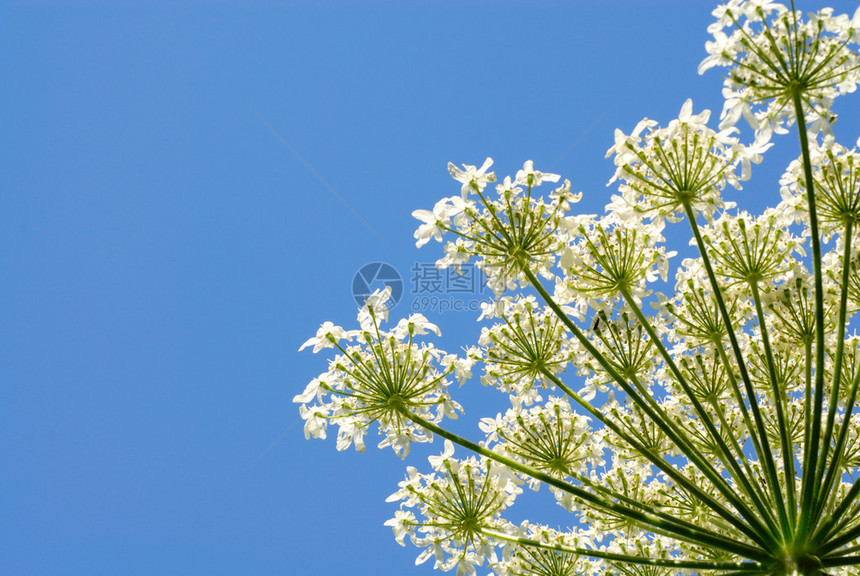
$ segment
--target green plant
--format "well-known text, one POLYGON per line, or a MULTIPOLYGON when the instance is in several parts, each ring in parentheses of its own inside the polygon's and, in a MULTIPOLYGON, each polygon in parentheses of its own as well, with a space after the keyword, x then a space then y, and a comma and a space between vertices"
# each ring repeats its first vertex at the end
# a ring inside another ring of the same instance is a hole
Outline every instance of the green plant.
POLYGON ((611 150, 619 189, 603 217, 570 214, 578 198, 566 180, 543 199, 536 189, 561 177, 535 170, 531 162, 496 186, 490 158, 481 166, 448 167, 461 192, 413 215, 422 222, 415 235, 418 246, 448 237, 440 269, 473 262, 485 272, 497 299, 485 305, 483 317, 492 323, 463 358, 444 352, 418 338, 439 328, 417 313, 386 330, 388 292, 374 293, 359 313, 359 329, 347 330, 327 322, 305 346, 336 351, 327 369, 298 396, 307 436, 325 437, 328 424, 338 425, 337 449, 364 448, 364 436, 375 423, 386 445, 405 457, 411 443, 445 438, 444 453, 430 459, 431 473, 412 468, 391 499, 401 504, 391 524, 398 542, 422 547, 419 562, 433 557, 438 568, 472 574, 483 564, 498 574, 528 575, 706 573, 825 574, 856 573, 860 558, 860 428, 852 417, 860 386, 860 337, 847 334, 852 317, 860 307, 860 152, 837 145, 831 131, 833 98, 854 91, 860 78, 860 9, 853 19, 825 8, 807 16, 767 0, 735 0, 717 8, 702 72, 714 66, 728 67, 720 129, 708 128, 709 111, 694 114, 691 100, 666 127, 646 118, 629 135, 618 130, 611 150), (781 179, 782 202, 755 217, 722 200, 724 186, 740 187, 776 135, 796 126, 801 154, 781 179), (481 422, 484 440, 473 443, 441 425, 462 410, 448 392, 451 379, 466 381, 479 366, 482 382, 510 396, 511 409, 481 422), (524 488, 545 485, 581 522, 567 530, 505 520, 504 514, 524 488), (655 292, 655 281, 668 279, 670 257, 662 233, 667 223, 688 225, 699 257, 685 259, 675 272, 675 294, 655 292), (743 117, 755 132, 751 143, 743 144, 734 125, 743 117), (455 445, 473 454, 455 459, 455 445))

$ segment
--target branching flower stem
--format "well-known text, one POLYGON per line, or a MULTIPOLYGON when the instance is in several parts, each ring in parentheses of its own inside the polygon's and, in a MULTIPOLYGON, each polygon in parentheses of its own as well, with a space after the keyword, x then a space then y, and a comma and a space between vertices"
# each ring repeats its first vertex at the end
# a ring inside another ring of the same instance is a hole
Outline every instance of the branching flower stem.
POLYGON ((787 398, 784 390, 780 388, 780 383, 778 379, 765 316, 762 304, 760 291, 757 280, 753 280, 748 283, 753 296, 763 346, 764 346, 769 377, 771 385, 780 436, 784 470, 786 491, 788 500, 787 505, 789 528, 789 534, 793 532, 796 525, 796 495, 794 459, 794 455, 785 416, 787 409, 787 398))
POLYGON ((701 403, 690 388, 683 375, 644 314, 628 290, 624 288, 620 292, 630 307, 667 364, 678 382, 692 403, 698 416, 720 449, 720 459, 730 472, 735 480, 741 484, 748 496, 752 499, 762 518, 774 532, 777 528, 769 511, 740 466, 737 459, 731 457, 731 453, 722 436, 716 428, 701 403))
POLYGON ((767 548, 772 548, 779 545, 773 538, 771 534, 751 511, 726 484, 725 480, 700 453, 681 436, 677 435, 661 418, 654 414, 650 407, 639 395, 610 365, 558 305, 531 271, 524 269, 523 273, 542 298, 571 331, 574 335, 632 399, 637 402, 648 415, 714 484, 720 491, 743 515, 748 524, 739 520, 736 515, 711 499, 693 486, 697 496, 706 502, 710 501, 709 506, 716 512, 745 534, 767 548))
POLYGON ((758 444, 761 448, 759 458, 764 464, 769 483, 780 518, 784 537, 788 537, 790 531, 785 501, 777 475, 776 466, 767 436, 759 405, 736 334, 711 263, 691 204, 688 200, 684 205, 684 210, 693 233, 716 300, 725 324, 727 332, 744 385, 758 434, 758 444))
MULTIPOLYGON (((852 244, 853 221, 849 220, 845 223, 843 264, 838 327, 837 348, 834 362, 832 390, 828 415, 828 421, 823 444, 828 448, 833 431, 839 393, 844 352, 849 277, 851 270, 850 263, 852 244)), ((816 505, 812 520, 813 524, 817 522, 827 502, 831 497, 831 488, 834 482, 844 450, 857 392, 857 383, 855 382, 850 393, 839 434, 824 481, 819 483, 818 490, 816 494, 816 505)))
MULTIPOLYGON (((543 369, 543 375, 593 416, 627 443, 636 451, 644 456, 664 473, 675 481, 684 489, 693 494, 711 507, 715 504, 712 498, 705 494, 694 484, 681 474, 664 459, 660 455, 656 454, 623 430, 617 423, 597 409, 572 390, 555 375, 543 369)), ((667 517, 674 522, 684 522, 673 517, 667 517)), ((764 546, 764 542, 760 541, 758 543, 764 546)))
POLYGON ((562 490, 587 503, 609 511, 617 513, 643 524, 655 532, 668 533, 685 540, 713 546, 755 560, 766 560, 769 554, 760 549, 701 529, 689 524, 685 526, 675 521, 669 521, 669 517, 644 510, 637 510, 611 501, 607 501, 592 493, 497 453, 485 447, 461 437, 402 408, 401 414, 420 426, 460 446, 549 485, 562 490))
POLYGON ((589 556, 611 561, 650 566, 667 567, 681 569, 706 570, 723 570, 731 572, 750 572, 757 573, 766 570, 760 562, 727 562, 674 560, 666 558, 647 558, 639 556, 612 553, 557 544, 555 545, 528 538, 512 536, 496 530, 488 529, 480 529, 481 533, 489 537, 526 546, 582 556, 589 556))
POLYGON ((411 445, 445 438, 443 454, 427 458, 434 471, 424 474, 412 465, 389 502, 401 502, 389 525, 397 542, 422 548, 417 564, 433 558, 435 569, 473 576, 485 567, 499 576, 556 576, 754 574, 774 576, 860 576, 860 423, 853 416, 860 397, 860 336, 850 330, 859 317, 860 151, 835 143, 832 102, 860 87, 860 9, 851 17, 824 6, 805 16, 776 0, 726 0, 715 11, 699 72, 726 66, 719 130, 708 127, 711 110, 695 111, 690 98, 667 125, 645 117, 628 134, 618 128, 606 156, 613 156, 618 189, 602 216, 570 212, 583 193, 571 193, 570 180, 536 170, 532 160, 499 181, 488 157, 481 166, 447 164, 460 192, 412 215, 421 222, 414 234, 418 248, 432 240, 445 244, 438 270, 471 266, 483 273, 494 298, 481 303, 481 336, 461 357, 418 337, 441 330, 417 312, 386 329, 391 286, 373 292, 358 312, 359 329, 348 330, 327 321, 299 348, 332 349, 328 368, 296 395, 306 438, 326 438, 327 430, 337 427, 337 449, 363 449, 371 424, 384 436, 378 445, 406 458, 411 445), (801 152, 779 180, 780 202, 754 217, 723 196, 727 186, 740 190, 776 134, 785 133, 796 124, 801 152), (479 422, 483 437, 473 442, 446 429, 442 422, 464 412, 451 394, 454 381, 467 382, 480 365, 480 382, 508 395, 511 407, 479 422), (577 523, 562 530, 528 520, 515 524, 505 514, 527 487, 537 491, 543 484, 577 523), (675 269, 675 295, 654 293, 654 282, 669 282, 671 252, 662 233, 666 224, 687 220, 697 252, 675 269), (756 134, 752 140, 736 135, 742 118, 756 134), (561 183, 549 195, 537 192, 543 182, 561 183))

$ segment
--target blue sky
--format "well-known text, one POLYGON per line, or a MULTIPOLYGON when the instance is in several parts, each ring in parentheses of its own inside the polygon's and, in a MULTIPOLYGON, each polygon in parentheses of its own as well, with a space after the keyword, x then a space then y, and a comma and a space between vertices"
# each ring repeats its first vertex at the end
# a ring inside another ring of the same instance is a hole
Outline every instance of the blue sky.
MULTIPOLYGON (((356 271, 369 262, 387 262, 402 275, 406 292, 392 315, 405 316, 419 298, 410 271, 441 256, 438 244, 414 249, 412 212, 458 192, 445 167, 447 162, 478 164, 492 155, 498 175, 512 174, 529 158, 541 170, 561 173, 585 194, 580 210, 598 213, 609 200, 612 165, 604 156, 616 127, 629 131, 644 115, 666 122, 690 96, 696 108, 721 109, 720 70, 698 77, 712 5, 701 2, 618 2, 368 3, 337 2, 180 4, 12 3, 0 8, 2 167, 0 171, 0 391, 0 567, 9 575, 192 574, 430 574, 430 564, 414 569, 416 549, 399 547, 383 524, 395 511, 385 500, 402 478, 407 463, 421 467, 440 446, 418 448, 406 464, 388 452, 336 453, 333 440, 306 442, 292 397, 325 367, 325 358, 296 350, 325 319, 351 327, 356 308, 350 291, 356 271)), ((778 199, 777 177, 798 148, 795 139, 783 136, 743 192, 728 195, 753 211, 778 199)), ((473 341, 478 331, 474 312, 426 311, 444 330, 438 345, 453 352, 473 341)), ((504 404, 474 382, 455 392, 468 411, 457 430, 476 438, 476 418, 493 415, 504 404)), ((836 135, 851 146, 860 131, 857 100, 838 101, 836 135)), ((529 497, 535 520, 569 522, 542 493, 529 497)), ((840 12, 853 13, 857 2, 833 2, 840 12)))

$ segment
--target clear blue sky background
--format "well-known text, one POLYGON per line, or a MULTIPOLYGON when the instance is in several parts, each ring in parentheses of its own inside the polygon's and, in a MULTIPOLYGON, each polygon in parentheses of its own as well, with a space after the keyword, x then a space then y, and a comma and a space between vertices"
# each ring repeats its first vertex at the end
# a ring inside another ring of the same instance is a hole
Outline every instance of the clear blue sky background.
MULTIPOLYGON (((644 115, 668 122, 687 97, 719 114, 721 71, 697 76, 712 5, 704 2, 619 1, 530 4, 525 2, 417 3, 254 3, 132 4, 7 3, 0 10, 0 144, 0 447, 0 573, 8 575, 302 574, 429 575, 431 566, 412 567, 418 550, 398 547, 383 523, 395 510, 384 501, 404 475, 405 464, 389 452, 336 453, 333 440, 306 442, 292 397, 325 367, 325 358, 296 350, 324 319, 351 326, 356 308, 349 290, 356 270, 369 261, 387 261, 403 274, 407 292, 393 315, 409 314, 411 266, 439 258, 438 244, 414 250, 411 212, 459 191, 444 169, 448 160, 475 164, 492 155, 499 175, 513 173, 530 157, 538 168, 564 174, 584 196, 582 211, 600 212, 610 196, 611 161, 603 160, 616 126, 629 131, 644 115)), ((728 194, 753 210, 778 199, 776 179, 798 148, 794 138, 784 136, 744 192, 728 194)), ((429 313, 445 332, 439 345, 453 351, 473 341, 478 331, 472 312, 429 313)), ((475 438, 475 418, 494 414, 503 404, 474 382, 457 391, 470 414, 457 428, 475 438)), ((837 134, 852 145, 859 131, 857 98, 838 102, 837 134)), ((568 523, 544 492, 530 497, 534 520, 568 523)), ((857 2, 840 1, 836 9, 853 14, 857 2)), ((426 448, 408 463, 426 467, 426 448)))

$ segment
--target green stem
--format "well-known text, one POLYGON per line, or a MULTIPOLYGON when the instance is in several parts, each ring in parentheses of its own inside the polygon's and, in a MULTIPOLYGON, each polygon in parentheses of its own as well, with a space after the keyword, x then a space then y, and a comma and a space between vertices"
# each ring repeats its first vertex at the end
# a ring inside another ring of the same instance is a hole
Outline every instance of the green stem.
POLYGON ((860 556, 853 556, 849 557, 840 557, 826 558, 822 559, 822 564, 824 568, 834 567, 854 565, 860 564, 860 556))
MULTIPOLYGON (((819 501, 815 517, 816 522, 820 520, 821 516, 826 508, 832 505, 838 492, 831 487, 836 482, 836 474, 838 470, 838 463, 841 458, 846 444, 847 436, 860 383, 860 374, 853 380, 844 418, 831 465, 826 481, 827 487, 822 489, 823 493, 822 497, 819 501)), ((860 480, 858 480, 849 491, 847 495, 832 514, 826 524, 815 532, 812 540, 816 543, 823 541, 829 538, 831 534, 837 534, 853 517, 856 510, 846 514, 847 510, 854 502, 858 493, 860 493, 860 480)))
MULTIPOLYGON (((727 377, 732 387, 732 392, 734 396, 743 417, 745 426, 748 432, 756 454, 762 454, 763 452, 755 427, 751 419, 739 385, 736 378, 730 361, 722 344, 722 341, 715 343, 715 347, 721 362, 726 372, 727 377)), ((758 460, 761 461, 761 456, 758 460)))
MULTIPOLYGON (((806 455, 807 447, 812 440, 811 438, 812 416, 811 412, 813 399, 812 392, 812 342, 807 338, 804 343, 804 381, 805 385, 804 394, 804 453, 806 455)), ((805 477, 805 471, 801 473, 805 477)))
POLYGON ((753 417, 755 421, 761 445, 761 452, 757 455, 764 464, 765 469, 784 531, 789 527, 788 516, 772 453, 758 402, 736 334, 706 249, 690 201, 684 203, 685 212, 693 233, 716 300, 722 316, 740 374, 743 381, 753 417))
POLYGON ((854 526, 853 528, 833 539, 826 542, 817 549, 819 553, 824 556, 844 545, 857 539, 860 535, 860 526, 854 526))
MULTIPOLYGON (((823 444, 825 452, 820 459, 820 463, 822 475, 825 467, 826 452, 829 448, 833 432, 838 405, 844 350, 847 309, 848 286, 850 270, 850 262, 852 246, 852 220, 847 220, 845 227, 842 280, 839 313, 836 355, 834 361, 834 372, 831 396, 828 408, 828 419, 823 444)), ((830 489, 835 480, 842 456, 858 387, 855 384, 852 388, 835 449, 834 449, 824 481, 817 483, 819 487, 816 493, 816 505, 811 522, 814 525, 823 511, 827 501, 832 495, 830 489)))
POLYGON ((759 572, 763 570, 763 565, 757 562, 716 562, 692 560, 676 560, 665 558, 654 558, 606 552, 597 550, 545 543, 534 539, 509 535, 497 530, 481 528, 480 532, 489 537, 525 546, 564 553, 601 559, 620 563, 699 570, 720 570, 742 572, 759 572))
POLYGON ((815 481, 819 458, 818 443, 813 440, 820 437, 824 389, 824 347, 825 337, 823 293, 822 259, 810 153, 800 89, 795 89, 792 96, 799 136, 804 169, 809 213, 815 288, 816 353, 814 387, 814 407, 812 411, 812 428, 810 434, 810 442, 805 444, 804 464, 800 510, 800 519, 797 530, 797 539, 803 542, 811 528, 810 523, 814 505, 815 481))
POLYGON ((780 388, 778 380, 765 316, 761 302, 761 297, 757 282, 753 281, 749 283, 752 292, 767 363, 780 437, 788 501, 787 505, 789 513, 789 525, 790 529, 785 535, 787 540, 796 524, 796 495, 793 444, 788 436, 789 432, 785 417, 787 395, 780 388))
POLYGON ((552 486, 558 488, 591 505, 623 516, 642 524, 652 531, 671 534, 673 537, 688 541, 699 542, 754 560, 764 560, 768 558, 767 554, 761 550, 740 542, 723 537, 703 533, 699 530, 670 524, 652 513, 633 509, 613 502, 608 502, 594 494, 506 457, 444 429, 410 412, 404 408, 400 408, 401 414, 420 426, 469 450, 504 465, 509 468, 552 486))
MULTIPOLYGON (((754 478, 755 475, 742 448, 734 434, 728 434, 738 460, 741 462, 749 478, 754 478)), ((712 408, 719 418, 721 428, 728 430, 732 428, 726 419, 724 412, 724 407, 722 407, 716 398, 711 401, 712 408)), ((766 497, 761 491, 757 484, 751 483, 759 499, 764 501, 766 497)), ((773 519, 768 508, 769 525, 773 526, 773 519)))
MULTIPOLYGON (((629 435, 617 424, 569 388, 555 375, 543 369, 542 373, 560 389, 625 442, 654 465, 682 488, 725 517, 720 511, 722 507, 659 455, 655 454, 629 435)), ((686 524, 692 527, 696 526, 671 517, 667 518, 673 522, 686 524)), ((659 512, 653 511, 657 516, 666 517, 659 512)), ((763 541, 755 540, 763 545, 763 541)))
POLYGON ((819 527, 813 539, 813 544, 829 541, 833 535, 838 534, 853 518, 853 514, 847 515, 848 510, 860 494, 860 479, 857 479, 852 485, 845 497, 830 516, 829 520, 823 525, 819 527))
POLYGON ((721 516, 752 539, 770 549, 774 549, 780 547, 773 536, 737 495, 727 483, 725 479, 687 439, 684 435, 675 434, 669 425, 655 414, 647 402, 642 399, 633 387, 620 376, 611 365, 585 336, 576 324, 571 321, 530 270, 523 269, 524 274, 535 289, 556 315, 616 382, 628 396, 636 402, 648 416, 675 444, 694 465, 707 477, 726 499, 742 513, 750 525, 744 524, 735 514, 719 505, 699 490, 699 497, 705 502, 711 501, 710 507, 721 516), (762 543, 762 537, 767 540, 767 544, 762 543))
MULTIPOLYGON (((711 419, 689 386, 676 364, 651 325, 627 289, 622 289, 621 293, 663 358, 678 382, 692 403, 700 420, 703 424, 720 449, 720 460, 731 473, 735 481, 739 482, 761 515, 761 519, 767 522, 772 531, 776 532, 777 528, 772 519, 767 508, 757 495, 736 459, 731 457, 731 452, 721 435, 714 425, 711 419)), ((754 514, 750 510, 748 514, 754 514)))
POLYGON ((705 502, 711 502, 708 506, 753 540, 763 544, 767 549, 779 549, 779 544, 770 532, 738 497, 722 476, 683 435, 677 435, 662 419, 658 418, 646 401, 614 370, 610 364, 561 309, 530 270, 522 269, 525 275, 544 300, 586 349, 601 365, 631 399, 634 400, 700 471, 707 477, 726 499, 742 513, 749 526, 740 520, 736 514, 724 508, 699 490, 696 495, 705 502), (766 545, 761 539, 767 539, 766 545))

